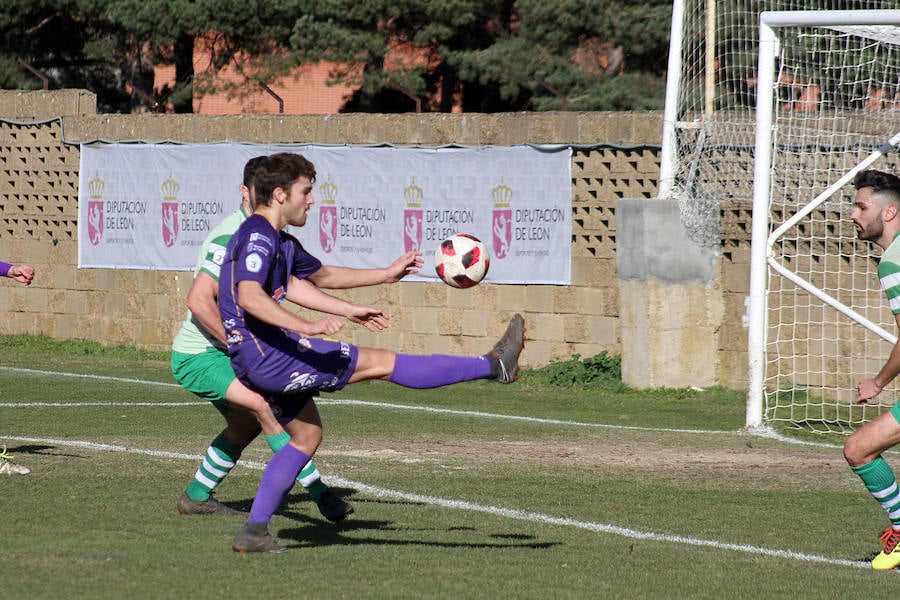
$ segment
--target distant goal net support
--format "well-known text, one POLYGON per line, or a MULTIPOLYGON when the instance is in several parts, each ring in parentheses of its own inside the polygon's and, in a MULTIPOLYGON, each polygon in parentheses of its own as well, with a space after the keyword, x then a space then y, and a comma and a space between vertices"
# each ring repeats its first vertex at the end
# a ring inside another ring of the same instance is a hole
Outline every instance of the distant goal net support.
POLYGON ((748 320, 748 389, 745 425, 755 428, 778 424, 820 432, 848 432, 877 415, 898 400, 893 385, 867 405, 854 405, 857 381, 874 376, 887 358, 896 339, 896 326, 877 278, 879 248, 857 239, 850 217, 853 193, 852 180, 859 171, 870 168, 900 174, 900 10, 822 11, 773 11, 760 13, 755 147, 753 169, 753 208, 750 293, 748 320))

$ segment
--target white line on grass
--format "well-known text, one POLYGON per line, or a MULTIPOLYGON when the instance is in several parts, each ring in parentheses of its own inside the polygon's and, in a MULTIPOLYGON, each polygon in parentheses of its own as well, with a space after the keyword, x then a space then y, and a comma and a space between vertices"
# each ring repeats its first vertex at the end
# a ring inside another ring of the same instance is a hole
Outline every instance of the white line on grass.
MULTIPOLYGON (((352 405, 403 410, 410 410, 461 416, 470 416, 536 423, 621 430, 707 434, 722 433, 733 433, 733 431, 721 430, 658 428, 584 422, 493 413, 488 412, 451 409, 417 405, 410 405, 349 399, 321 398, 315 400, 320 406, 331 405, 352 405)), ((135 402, 127 402, 105 403, 99 402, 79 403, 39 402, 37 403, 0 403, 0 408, 44 407, 127 406, 190 406, 207 404, 203 402, 183 402, 179 403, 161 402, 157 403, 135 402)), ((0 369, 41 375, 85 378, 142 384, 181 387, 172 383, 97 375, 45 371, 18 367, 0 366, 0 369)))
POLYGON ((0 365, 0 369, 5 370, 24 373, 40 375, 60 377, 68 377, 92 379, 113 381, 129 383, 146 384, 180 388, 180 384, 169 382, 164 382, 100 375, 50 371, 0 365))
MULTIPOLYGON (((848 567, 871 568, 868 562, 846 560, 799 552, 766 548, 758 546, 730 543, 683 536, 647 532, 612 525, 552 516, 543 514, 423 495, 382 488, 329 475, 329 483, 335 486, 346 487, 377 497, 396 499, 454 509, 478 512, 513 519, 574 528, 601 533, 613 534, 632 539, 681 544, 806 562, 848 567)), ((182 453, 136 448, 85 441, 15 436, 0 436, 4 439, 22 442, 84 448, 96 451, 123 452, 158 457, 200 461, 204 456, 182 453)), ((262 470, 266 465, 256 461, 246 460, 240 464, 249 469, 262 470)))

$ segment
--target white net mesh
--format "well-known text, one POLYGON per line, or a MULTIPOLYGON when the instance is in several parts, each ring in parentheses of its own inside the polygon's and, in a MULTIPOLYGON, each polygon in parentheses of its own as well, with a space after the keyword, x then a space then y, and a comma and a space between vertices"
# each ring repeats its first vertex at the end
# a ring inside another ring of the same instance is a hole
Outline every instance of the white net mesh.
MULTIPOLYGON (((900 130, 900 30, 896 27, 839 27, 825 28, 779 28, 770 217, 772 232, 900 130)), ((673 190, 682 208, 682 220, 698 243, 719 243, 718 217, 729 205, 752 205, 753 166, 759 18, 760 11, 807 10, 897 9, 897 1, 769 0, 736 0, 710 3, 704 0, 688 0, 684 33, 682 82, 676 130, 677 168, 673 190), (711 38, 714 53, 705 52, 711 38), (715 6, 715 16, 706 10, 715 6)), ((892 385, 870 406, 853 406, 857 381, 876 374, 892 349, 890 344, 770 269, 764 419, 819 431, 849 431, 897 401, 897 393, 892 385)), ((897 331, 876 275, 878 248, 857 240, 849 216, 853 187, 848 185, 782 236, 774 247, 776 261, 889 332, 897 331)), ((871 167, 900 174, 900 158, 895 150, 871 167)))
MULTIPOLYGON (((900 130, 900 28, 783 28, 778 31, 780 44, 775 99, 775 126, 772 180, 770 191, 770 221, 774 228, 848 172, 900 130)), ((770 271, 765 418, 770 422, 783 421, 817 431, 850 431, 896 401, 896 391, 890 387, 872 405, 854 406, 855 386, 861 378, 874 376, 889 355, 891 344, 770 271)), ((849 217, 854 190, 849 184, 779 238, 774 247, 775 259, 791 271, 887 331, 897 331, 877 278, 878 247, 858 240, 849 217)), ((900 173, 895 152, 873 164, 873 168, 900 173)))

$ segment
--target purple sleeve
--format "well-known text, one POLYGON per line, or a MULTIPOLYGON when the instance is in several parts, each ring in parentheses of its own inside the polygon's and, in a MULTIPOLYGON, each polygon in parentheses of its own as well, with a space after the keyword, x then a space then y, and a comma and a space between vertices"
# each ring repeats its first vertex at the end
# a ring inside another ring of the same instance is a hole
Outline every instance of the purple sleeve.
POLYGON ((0 262, 0 276, 5 277, 10 277, 9 272, 14 266, 13 264, 1 261, 0 262))
POLYGON ((310 275, 316 272, 322 267, 321 261, 307 252, 299 241, 294 240, 296 243, 297 249, 294 255, 294 261, 292 270, 292 274, 300 279, 305 279, 310 275))
POLYGON ((265 290, 271 259, 275 255, 277 242, 263 232, 251 230, 246 234, 241 236, 235 249, 234 274, 234 285, 241 281, 248 280, 257 281, 265 290))

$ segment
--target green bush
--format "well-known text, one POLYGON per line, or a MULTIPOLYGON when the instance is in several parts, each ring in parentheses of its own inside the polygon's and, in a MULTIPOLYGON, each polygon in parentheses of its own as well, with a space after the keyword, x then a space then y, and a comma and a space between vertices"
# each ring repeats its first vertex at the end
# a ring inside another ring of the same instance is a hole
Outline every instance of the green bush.
POLYGON ((610 355, 605 350, 596 355, 582 360, 579 354, 573 355, 571 359, 553 361, 544 367, 529 372, 529 376, 536 380, 558 386, 567 387, 600 388, 623 391, 629 388, 621 380, 621 357, 617 355, 610 355))

